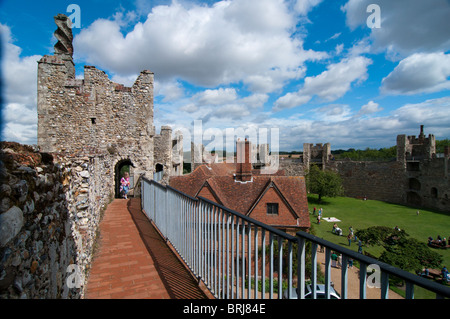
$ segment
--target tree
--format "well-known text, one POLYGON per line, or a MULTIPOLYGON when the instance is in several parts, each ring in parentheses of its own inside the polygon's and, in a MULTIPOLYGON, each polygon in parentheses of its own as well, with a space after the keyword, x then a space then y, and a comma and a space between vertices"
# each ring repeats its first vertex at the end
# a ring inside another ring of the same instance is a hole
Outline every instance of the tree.
POLYGON ((340 176, 336 173, 332 171, 328 170, 321 170, 317 165, 312 165, 306 175, 306 183, 308 191, 318 195, 318 202, 321 202, 322 197, 335 197, 341 195, 343 192, 342 184, 340 176))
POLYGON ((355 234, 361 241, 365 243, 365 245, 372 246, 380 245, 383 246, 391 243, 401 238, 404 238, 409 235, 403 230, 400 230, 393 228, 385 226, 373 226, 368 228, 356 231, 355 234))
POLYGON ((384 246, 386 250, 380 256, 379 260, 405 270, 419 272, 425 267, 434 268, 440 268, 443 259, 441 255, 433 251, 425 244, 413 238, 403 238, 396 241, 394 244, 384 246))
POLYGON ((409 235, 403 230, 399 230, 385 226, 375 226, 365 229, 356 231, 355 234, 359 239, 367 245, 376 246, 374 245, 382 246, 385 250, 380 254, 379 260, 386 263, 408 271, 421 271, 423 267, 440 268, 443 259, 441 255, 428 248, 426 244, 413 238, 407 238, 409 235))
POLYGON ((445 148, 446 146, 450 146, 450 139, 446 139, 442 140, 436 140, 436 153, 444 153, 445 148))

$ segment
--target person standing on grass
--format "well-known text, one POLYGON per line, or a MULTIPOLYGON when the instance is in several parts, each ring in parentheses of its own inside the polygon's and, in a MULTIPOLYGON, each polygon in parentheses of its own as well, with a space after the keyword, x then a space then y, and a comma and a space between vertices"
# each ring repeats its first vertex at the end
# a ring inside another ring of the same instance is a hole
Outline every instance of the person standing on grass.
POLYGON ((352 235, 350 232, 349 235, 347 237, 349 245, 350 246, 351 246, 352 236, 352 235))

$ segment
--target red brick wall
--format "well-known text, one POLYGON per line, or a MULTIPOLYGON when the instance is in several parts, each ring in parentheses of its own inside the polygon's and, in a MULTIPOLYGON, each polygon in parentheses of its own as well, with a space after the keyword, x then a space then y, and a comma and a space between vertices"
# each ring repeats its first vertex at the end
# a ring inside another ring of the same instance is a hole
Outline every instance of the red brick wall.
POLYGON ((203 186, 201 190, 197 196, 198 197, 203 197, 210 200, 214 202, 222 205, 222 204, 213 194, 209 188, 210 187, 204 186, 203 186))
POLYGON ((267 190, 267 191, 261 199, 250 215, 250 217, 260 221, 269 225, 288 225, 297 226, 297 220, 291 212, 288 207, 275 189, 272 187, 267 190), (278 215, 267 215, 267 203, 278 203, 278 215))

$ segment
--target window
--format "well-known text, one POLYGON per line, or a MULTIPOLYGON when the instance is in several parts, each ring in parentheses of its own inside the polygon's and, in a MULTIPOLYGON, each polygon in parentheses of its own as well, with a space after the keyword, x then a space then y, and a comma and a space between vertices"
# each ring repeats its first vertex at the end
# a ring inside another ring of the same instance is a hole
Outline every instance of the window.
POLYGON ((267 203, 267 214, 270 215, 278 215, 278 203, 267 203))
POLYGON ((96 118, 91 118, 91 124, 96 124, 96 118))

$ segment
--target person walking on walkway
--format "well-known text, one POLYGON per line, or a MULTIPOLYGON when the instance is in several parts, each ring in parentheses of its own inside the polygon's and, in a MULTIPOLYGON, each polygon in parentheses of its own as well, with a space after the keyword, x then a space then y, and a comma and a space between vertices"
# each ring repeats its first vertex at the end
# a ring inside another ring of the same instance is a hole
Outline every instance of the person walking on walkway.
POLYGON ((126 171, 120 181, 120 192, 125 200, 126 198, 127 200, 127 195, 129 191, 130 185, 129 173, 127 172, 126 171))

